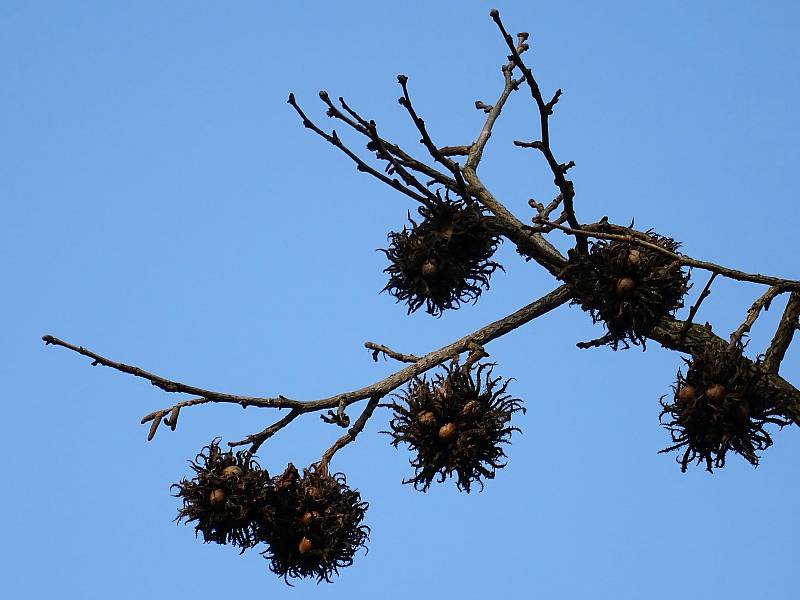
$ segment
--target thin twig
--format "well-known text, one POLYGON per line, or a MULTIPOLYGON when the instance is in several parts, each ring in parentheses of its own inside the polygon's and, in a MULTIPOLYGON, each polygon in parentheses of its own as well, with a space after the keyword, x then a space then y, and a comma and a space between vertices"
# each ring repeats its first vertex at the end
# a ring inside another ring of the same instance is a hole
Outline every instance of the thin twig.
POLYGON ((427 199, 424 195, 420 195, 407 187, 397 179, 393 179, 379 172, 365 162, 347 147, 337 135, 335 130, 329 135, 321 129, 312 121, 308 118, 296 102, 294 94, 290 94, 288 102, 296 111, 302 119, 303 125, 339 149, 354 161, 359 171, 368 173, 393 188, 401 192, 415 200, 422 203, 426 203, 427 199))
POLYGON ((711 286, 714 280, 719 275, 716 272, 711 274, 709 279, 700 294, 695 304, 691 307, 681 335, 684 339, 702 303, 711 292, 711 286))
POLYGON ((730 335, 730 346, 735 346, 741 343, 742 336, 750 331, 755 322, 758 318, 762 310, 768 310, 773 299, 785 290, 779 287, 774 286, 769 288, 764 294, 753 303, 749 309, 745 321, 730 335))
POLYGON ((335 453, 348 444, 354 441, 358 434, 360 433, 378 405, 382 396, 373 396, 370 400, 362 413, 350 429, 333 444, 323 455, 319 465, 320 469, 323 473, 327 473, 329 464, 335 453))
POLYGON ((403 92, 403 97, 399 98, 399 103, 406 109, 414 124, 422 137, 420 141, 426 148, 433 159, 446 167, 453 175, 457 183, 459 193, 465 201, 471 198, 464 180, 459 166, 453 161, 442 155, 438 148, 433 142, 428 132, 424 120, 417 113, 413 106, 408 90, 408 76, 399 74, 397 78, 403 92))
POLYGON ((382 354, 400 362, 410 363, 414 363, 420 360, 420 357, 410 354, 404 354, 393 350, 384 345, 379 344, 368 341, 363 345, 372 352, 373 361, 377 362, 380 354, 382 354))
POLYGON ((249 444, 251 445, 249 449, 250 454, 255 454, 263 443, 274 435, 279 431, 288 425, 304 412, 297 409, 293 409, 285 416, 262 431, 258 433, 248 436, 242 440, 233 442, 228 442, 229 446, 234 447, 249 444))
MULTIPOLYGON (((588 252, 588 245, 585 237, 580 236, 581 226, 576 218, 573 201, 575 194, 573 182, 565 177, 566 172, 574 166, 574 162, 560 163, 555 157, 550 144, 549 118, 562 93, 561 89, 557 90, 550 101, 545 101, 531 69, 526 66, 522 58, 522 53, 515 43, 513 38, 506 30, 501 20, 499 10, 493 9, 490 14, 500 31, 511 53, 509 58, 521 71, 539 110, 541 139, 534 142, 513 142, 519 146, 535 148, 543 154, 554 176, 554 182, 560 191, 563 198, 565 212, 570 225, 576 232, 576 242, 578 250, 584 254, 588 252)), ((517 36, 524 41, 529 37, 524 33, 517 36)), ((527 50, 527 42, 522 48, 527 50)))

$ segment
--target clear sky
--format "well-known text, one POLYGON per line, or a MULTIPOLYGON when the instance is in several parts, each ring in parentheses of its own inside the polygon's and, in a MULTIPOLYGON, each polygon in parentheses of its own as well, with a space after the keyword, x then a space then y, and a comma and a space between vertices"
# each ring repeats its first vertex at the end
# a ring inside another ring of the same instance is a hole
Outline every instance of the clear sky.
MULTIPOLYGON (((451 482, 423 495, 399 483, 409 472, 408 453, 388 446, 385 411, 377 414, 358 443, 343 450, 333 463, 370 503, 371 549, 331 585, 302 582, 293 590, 269 572, 264 558, 196 541, 191 528, 172 524, 178 505, 168 486, 190 472, 186 461, 215 436, 234 440, 264 427, 275 414, 210 405, 184 411, 177 432, 162 431, 149 445, 139 418, 176 400, 149 385, 40 342, 48 332, 117 359, 193 384, 236 392, 312 399, 361 386, 387 374, 395 365, 372 362, 362 343, 371 339, 411 353, 425 353, 514 310, 556 286, 540 267, 520 261, 508 243, 498 253, 506 267, 478 303, 438 319, 406 312, 383 293, 386 233, 402 227, 411 202, 354 170, 347 159, 303 128, 285 101, 289 91, 327 127, 316 91, 346 96, 394 138, 417 151, 415 134, 397 100, 396 74, 407 73, 418 106, 439 145, 469 143, 483 122, 474 100, 494 101, 506 52, 484 2, 47 2, 6 0, 0 4, 0 262, 4 276, 2 378, 7 469, 2 496, 5 598, 367 598, 403 598, 716 599, 791 598, 796 594, 800 436, 795 428, 781 431, 756 470, 736 455, 713 476, 696 467, 682 475, 672 456, 656 454, 669 440, 658 424, 659 397, 668 392, 682 360, 652 344, 648 351, 577 350, 574 344, 602 333, 580 310, 564 307, 486 348, 528 408, 505 470, 480 493, 458 494, 451 482)), ((534 49, 528 58, 545 90, 565 89, 553 123, 554 148, 563 160, 574 159, 578 215, 586 222, 605 216, 675 237, 689 254, 748 270, 798 278, 796 187, 800 9, 796 2, 498 2, 508 29, 530 31, 534 49)), ((532 216, 526 199, 550 200, 555 193, 541 158, 511 145, 512 138, 535 139, 537 122, 529 97, 513 97, 490 143, 481 172, 492 188, 525 221, 532 216)), ((341 431, 310 416, 285 430, 259 452, 270 472, 315 461, 341 431)), ((720 282, 698 316, 724 335, 736 328, 761 288, 720 282)), ((763 351, 783 306, 783 299, 755 326, 749 353, 763 351)), ((785 376, 800 384, 800 350, 791 348, 783 367, 785 376)), ((706 280, 696 273, 694 295, 706 280)))

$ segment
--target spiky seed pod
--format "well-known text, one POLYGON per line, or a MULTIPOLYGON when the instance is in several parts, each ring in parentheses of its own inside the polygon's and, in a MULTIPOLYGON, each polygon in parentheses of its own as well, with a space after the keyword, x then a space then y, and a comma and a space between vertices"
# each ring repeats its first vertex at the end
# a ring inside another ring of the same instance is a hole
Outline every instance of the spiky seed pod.
POLYGON ((673 388, 673 402, 662 401, 661 422, 671 433, 673 444, 660 452, 679 450, 684 452, 676 458, 684 473, 690 463, 705 464, 708 471, 724 466, 727 452, 732 451, 742 456, 755 466, 760 459, 756 453, 772 445, 772 439, 764 428, 768 422, 782 426, 792 423, 779 415, 780 399, 764 397, 757 392, 756 383, 762 374, 758 365, 750 363, 742 356, 741 347, 726 348, 720 347, 697 353, 690 359, 685 359, 687 370, 685 377, 679 370, 677 380, 673 388))
POLYGON ((409 315, 424 305, 429 314, 440 316, 446 309, 457 309, 463 303, 477 300, 483 290, 489 288, 489 280, 495 270, 503 267, 498 263, 490 260, 500 241, 491 218, 474 202, 454 201, 449 199, 438 199, 435 205, 418 208, 423 221, 417 223, 409 216, 411 228, 404 227, 402 231, 389 233, 390 246, 384 252, 392 263, 384 271, 390 275, 385 289, 398 301, 407 303, 409 315))
POLYGON ((476 364, 469 372, 454 362, 436 375, 430 383, 425 377, 413 380, 405 390, 395 395, 397 399, 392 405, 394 412, 388 433, 392 438, 392 445, 407 444, 417 454, 409 461, 415 470, 415 475, 402 483, 411 483, 420 491, 427 491, 436 477, 441 483, 454 474, 458 489, 469 492, 474 481, 484 488, 483 478, 494 479, 496 470, 505 466, 503 444, 509 443, 512 432, 520 430, 510 425, 513 413, 524 411, 521 401, 505 393, 509 382, 492 376, 493 363, 476 364))
MULTIPOLYGON (((608 332, 608 343, 616 350, 621 342, 627 348, 629 344, 645 346, 647 335, 659 320, 683 306, 683 298, 689 288, 689 275, 672 258, 650 248, 629 242, 597 240, 593 242, 587 256, 570 251, 570 261, 560 277, 572 286, 574 297, 573 303, 590 313, 594 323, 603 322, 608 332)), ((647 240, 674 253, 680 245, 673 240, 647 231, 647 240)))
POLYGON ((288 578, 312 577, 329 582, 340 568, 352 565, 355 553, 366 544, 370 531, 362 522, 369 504, 362 502, 359 492, 347 486, 344 474, 330 476, 314 468, 306 469, 302 477, 291 463, 282 475, 275 478, 264 503, 258 528, 258 538, 268 544, 268 549, 261 553, 270 561, 270 569, 288 582, 288 578))
POLYGON ((218 440, 214 440, 209 446, 204 447, 190 464, 196 475, 191 479, 184 479, 172 486, 176 497, 183 498, 183 504, 175 521, 194 522, 196 533, 201 533, 205 543, 231 544, 245 549, 253 546, 257 541, 254 535, 253 517, 258 512, 262 496, 270 481, 269 472, 261 469, 248 453, 225 451, 220 449, 218 440))

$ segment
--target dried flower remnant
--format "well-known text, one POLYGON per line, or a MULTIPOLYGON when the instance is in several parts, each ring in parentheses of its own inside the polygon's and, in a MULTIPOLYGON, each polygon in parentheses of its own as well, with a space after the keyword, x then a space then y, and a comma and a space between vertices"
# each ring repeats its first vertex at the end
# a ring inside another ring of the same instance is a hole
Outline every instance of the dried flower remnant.
POLYGON ((698 353, 690 359, 685 359, 688 368, 685 377, 679 370, 672 403, 662 402, 661 422, 670 431, 674 444, 660 452, 683 450, 677 459, 684 473, 690 463, 705 464, 707 470, 724 467, 727 452, 732 451, 742 456, 755 467, 760 460, 756 452, 768 448, 774 442, 764 426, 769 422, 782 427, 792 422, 780 416, 780 400, 774 397, 764 397, 757 392, 756 383, 761 374, 757 362, 754 366, 743 358, 740 345, 727 349, 723 347, 698 353))
POLYGON ((454 362, 430 381, 420 378, 413 380, 407 389, 395 395, 400 402, 392 402, 394 413, 388 434, 393 438, 392 445, 396 447, 405 442, 417 455, 409 461, 415 469, 415 475, 403 483, 412 483, 418 490, 427 491, 436 477, 440 483, 454 475, 459 489, 469 492, 474 481, 483 488, 483 479, 494 479, 496 470, 505 466, 503 444, 509 443, 512 432, 520 430, 510 425, 513 413, 524 411, 521 401, 505 393, 509 382, 492 376, 493 363, 476 364, 469 371, 454 362))
POLYGON ((311 577, 329 582, 334 574, 338 574, 340 568, 352 565, 355 553, 366 544, 370 531, 362 522, 369 504, 362 502, 359 492, 348 487, 344 475, 338 474, 331 476, 314 468, 306 469, 302 477, 291 463, 282 475, 275 478, 264 503, 258 525, 258 538, 268 544, 268 549, 261 553, 270 561, 270 570, 285 579, 311 577))
MULTIPOLYGON (((689 275, 671 258, 653 249, 630 242, 596 240, 592 242, 588 256, 570 251, 570 262, 562 273, 562 278, 573 287, 575 299, 573 303, 590 313, 594 322, 603 322, 608 332, 608 342, 616 351, 619 343, 645 346, 647 335, 660 320, 683 306, 683 298, 689 288, 689 275)), ((675 253, 680 244, 671 239, 648 231, 647 240, 675 253)))
POLYGON ((253 520, 270 480, 268 472, 261 469, 257 462, 245 451, 238 452, 224 451, 219 448, 219 442, 215 440, 205 448, 190 463, 196 477, 172 485, 176 497, 183 498, 183 505, 179 510, 177 521, 194 522, 196 533, 201 533, 205 543, 231 544, 246 550, 256 544, 253 520))
POLYGON ((484 289, 488 289, 490 277, 500 264, 491 260, 500 240, 492 225, 492 219, 476 203, 438 199, 436 203, 418 208, 423 220, 418 223, 409 217, 412 227, 389 233, 390 247, 383 251, 392 263, 384 271, 390 275, 385 289, 400 302, 407 302, 409 314, 424 306, 429 314, 440 316, 445 310, 458 308, 463 303, 477 300, 484 289))

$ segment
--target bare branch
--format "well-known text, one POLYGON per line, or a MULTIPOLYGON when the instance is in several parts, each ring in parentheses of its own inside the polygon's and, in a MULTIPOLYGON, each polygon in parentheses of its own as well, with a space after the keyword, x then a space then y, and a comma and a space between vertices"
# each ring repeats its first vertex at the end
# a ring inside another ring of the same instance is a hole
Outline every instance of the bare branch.
POLYGON ((253 434, 239 441, 229 442, 229 446, 233 447, 250 444, 249 452, 254 455, 263 443, 289 424, 304 412, 298 409, 293 409, 281 419, 257 434, 253 434))
MULTIPOLYGON (((581 227, 575 215, 573 201, 575 194, 573 182, 565 177, 567 170, 574 166, 574 162, 562 164, 555 157, 550 144, 549 118, 562 93, 559 88, 550 101, 545 102, 538 84, 530 68, 525 65, 520 52, 512 37, 506 30, 500 18, 499 11, 494 9, 489 13, 499 29, 511 52, 509 59, 521 71, 535 101, 540 115, 541 140, 533 143, 515 142, 515 144, 538 149, 544 156, 554 176, 554 182, 560 191, 563 199, 567 220, 572 228, 576 233, 576 243, 579 251, 585 254, 588 250, 587 241, 585 237, 580 236, 581 227)), ((527 34, 521 34, 517 39, 527 40, 527 34)), ((523 47, 527 50, 527 44, 523 47)))
POLYGON ((465 183, 459 166, 453 161, 447 158, 441 154, 438 148, 433 142, 428 132, 423 119, 419 117, 414 108, 408 90, 408 76, 399 74, 397 78, 403 92, 403 96, 399 99, 399 103, 406 109, 419 132, 422 137, 421 142, 426 148, 433 159, 446 167, 453 175, 457 183, 457 190, 464 200, 469 200, 470 196, 465 183))
MULTIPOLYGON (((203 403, 235 403, 244 407, 251 406, 266 408, 291 408, 292 412, 269 428, 236 444, 261 443, 295 419, 299 414, 349 406, 358 401, 377 396, 381 398, 410 380, 460 354, 474 349, 502 336, 569 301, 571 296, 569 286, 563 285, 550 293, 507 316, 487 325, 452 343, 425 355, 409 366, 371 385, 326 398, 312 401, 301 401, 291 400, 281 395, 272 398, 244 396, 212 391, 170 380, 142 369, 113 361, 87 349, 64 341, 49 335, 42 337, 46 344, 61 346, 93 359, 93 364, 100 364, 134 376, 144 378, 165 391, 190 394, 201 397, 185 401, 176 405, 180 408, 203 403)), ((143 423, 154 420, 158 422, 175 408, 171 407, 152 412, 143 419, 143 423)), ((153 436, 158 425, 151 425, 151 433, 153 436)))
POLYGON ((755 322, 758 318, 762 310, 768 310, 772 301, 776 296, 784 291, 782 288, 773 286, 768 289, 764 294, 753 303, 749 309, 745 321, 730 335, 730 345, 734 346, 740 343, 743 335, 750 331, 755 322))
POLYGON ((368 341, 364 345, 366 348, 372 350, 372 354, 373 360, 377 362, 379 355, 382 354, 400 362, 410 363, 414 363, 420 360, 420 357, 415 355, 399 353, 383 345, 368 341))
POLYGON ((335 453, 348 444, 354 441, 357 436, 362 430, 378 405, 381 398, 380 396, 373 396, 370 400, 362 413, 351 428, 330 447, 323 455, 319 464, 321 472, 327 473, 329 464, 335 453))
POLYGON ((794 291, 790 296, 786 307, 772 341, 768 349, 765 354, 764 367, 766 371, 777 373, 787 350, 792 341, 795 331, 800 329, 800 292, 794 291))
POLYGON ((692 323, 695 316, 706 297, 710 295, 710 290, 714 280, 717 277, 718 273, 712 273, 709 279, 700 294, 695 304, 690 309, 688 317, 684 325, 682 336, 685 337, 692 323))
POLYGON ((312 130, 318 135, 339 149, 355 162, 359 171, 368 173, 381 181, 387 185, 401 192, 415 200, 422 203, 429 202, 425 195, 421 195, 416 193, 401 183, 399 180, 388 177, 370 166, 348 148, 343 143, 334 130, 331 134, 327 134, 308 118, 296 102, 294 94, 290 94, 288 102, 296 111, 300 116, 305 127, 312 130))
MULTIPOLYGON (((433 182, 438 183, 454 191, 458 188, 455 180, 412 156, 395 144, 381 136, 380 141, 383 147, 392 156, 384 156, 379 153, 378 158, 393 164, 395 159, 400 165, 429 177, 433 182)), ((357 112, 347 103, 343 97, 339 97, 339 101, 343 109, 351 118, 346 115, 334 105, 326 94, 322 99, 328 107, 327 113, 329 117, 339 119, 357 132, 367 137, 370 141, 369 148, 376 146, 369 126, 371 121, 365 118, 357 112)), ((458 153, 462 147, 447 147, 443 149, 458 153)))
MULTIPOLYGON (((621 241, 635 243, 670 257, 682 265, 713 272, 731 279, 779 287, 782 291, 793 290, 800 290, 800 281, 749 273, 742 271, 725 267, 711 262, 697 260, 686 255, 673 252, 657 244, 650 242, 646 233, 623 227, 606 224, 605 225, 627 232, 623 234, 607 233, 594 231, 587 227, 578 232, 588 237, 600 239, 621 241)), ((574 229, 549 221, 545 224, 568 233, 577 233, 574 229)))

